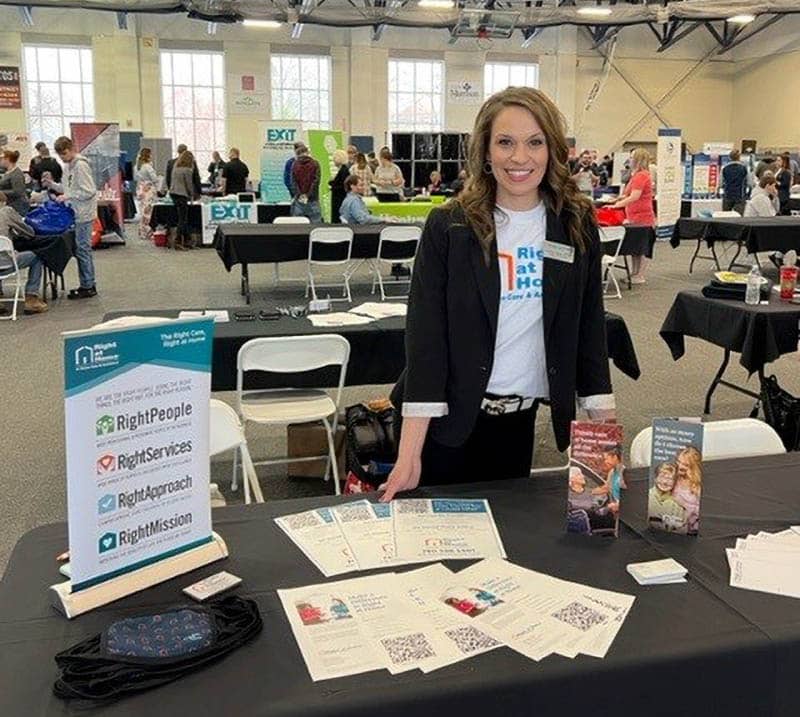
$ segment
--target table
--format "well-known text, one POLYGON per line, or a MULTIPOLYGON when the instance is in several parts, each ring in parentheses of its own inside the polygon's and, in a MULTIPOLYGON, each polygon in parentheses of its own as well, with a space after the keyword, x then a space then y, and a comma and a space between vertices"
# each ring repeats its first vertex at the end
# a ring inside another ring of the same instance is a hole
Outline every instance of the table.
POLYGON ((751 217, 710 219, 694 218, 682 218, 676 223, 670 243, 674 248, 678 247, 682 239, 697 240, 697 246, 690 263, 690 274, 701 247, 701 243, 705 241, 713 255, 700 257, 714 260, 717 270, 721 269, 715 249, 715 242, 736 242, 737 250, 727 269, 729 270, 736 266, 736 260, 744 247, 751 254, 770 251, 788 252, 791 248, 800 251, 800 217, 786 216, 774 217, 751 217))
MULTIPOLYGON (((342 224, 271 224, 259 225, 237 224, 222 224, 217 229, 213 244, 228 272, 237 264, 241 264, 241 293, 250 304, 249 264, 262 263, 279 263, 293 261, 307 260, 309 249, 309 237, 312 230, 321 227, 332 227, 341 228, 342 224)), ((380 232, 385 226, 400 226, 396 224, 375 223, 350 226, 354 233, 351 257, 355 259, 375 258, 377 254, 380 232)), ((391 259, 393 250, 401 257, 407 249, 404 244, 389 245, 384 248, 384 257, 391 259)))
POLYGON ((42 285, 42 298, 45 299, 47 295, 47 287, 49 283, 52 300, 58 297, 58 282, 60 278, 62 289, 64 289, 64 282, 63 273, 69 261, 75 255, 75 238, 74 231, 70 230, 61 234, 51 235, 39 235, 32 237, 15 237, 13 241, 15 250, 19 252, 24 251, 32 251, 38 256, 45 268, 42 285))
MULTIPOLYGON (((149 225, 154 231, 158 225, 170 227, 177 226, 177 211, 173 203, 153 203, 151 219, 149 225)), ((258 224, 265 224, 270 223, 278 216, 290 216, 290 204, 269 204, 257 203, 258 224)), ((189 208, 189 227, 194 232, 199 234, 202 230, 202 216, 201 203, 190 203, 189 208)))
MULTIPOLYGON (((265 628, 253 641, 210 667, 171 684, 101 708, 104 716, 163 714, 375 717, 452 714, 464 717, 495 715, 647 717, 796 717, 800 696, 800 602, 791 599, 728 588, 723 546, 733 545, 735 536, 762 529, 775 530, 800 521, 799 456, 791 454, 753 460, 719 461, 706 464, 702 532, 699 538, 649 533, 645 523, 646 485, 642 471, 629 471, 619 539, 593 539, 564 532, 565 479, 562 473, 527 479, 418 489, 418 497, 487 497, 511 561, 561 578, 637 595, 631 612, 604 661, 582 656, 572 660, 552 656, 536 664, 504 647, 427 675, 415 671, 393 677, 384 671, 316 683, 311 682, 275 590, 326 581, 272 522, 276 516, 349 500, 330 496, 215 509, 214 528, 228 543, 231 557, 69 621, 53 612, 44 589, 59 579, 54 557, 67 547, 66 524, 52 524, 29 531, 15 546, 0 591, 0 674, 11 675, 0 694, 0 713, 11 715, 67 714, 69 710, 51 694, 55 652, 97 633, 119 617, 185 603, 181 587, 223 569, 244 578, 236 593, 257 601, 265 628), (638 586, 626 573, 625 564, 675 555, 689 570, 689 583, 654 587, 638 586), (680 690, 664 690, 674 682, 680 690)), ((450 561, 447 566, 458 571, 470 563, 450 561)))
POLYGON ((680 217, 700 217, 702 212, 710 214, 715 211, 722 211, 722 198, 716 198, 714 199, 682 199, 680 217))
MULTIPOLYGON (((315 328, 307 318, 295 319, 283 316, 277 320, 234 321, 234 313, 242 311, 242 307, 231 307, 227 310, 232 321, 215 324, 212 358, 212 391, 231 391, 236 389, 237 355, 242 345, 252 338, 276 336, 293 336, 334 333, 346 337, 352 346, 345 381, 346 385, 371 385, 394 384, 405 367, 405 317, 393 317, 361 325, 330 328, 315 328)), ((622 317, 607 312, 606 317, 609 357, 622 372, 636 380, 641 373, 631 336, 622 317)), ((246 388, 276 388, 290 384, 298 388, 335 387, 338 383, 338 372, 332 368, 305 375, 284 375, 280 378, 266 374, 254 374, 246 384, 246 388)), ((129 315, 177 318, 180 309, 116 311, 105 314, 104 321, 129 315)), ((257 315, 261 308, 270 309, 275 307, 254 306, 248 310, 257 315)))
POLYGON ((421 200, 415 200, 399 202, 379 202, 376 197, 365 197, 365 203, 371 214, 378 216, 389 216, 409 220, 424 220, 428 215, 432 209, 444 203, 446 197, 442 196, 440 197, 431 197, 427 201, 421 200))
POLYGON ((782 302, 773 293, 768 305, 748 305, 740 301, 706 298, 697 290, 678 292, 660 330, 660 335, 670 348, 674 360, 678 360, 685 352, 684 336, 697 337, 724 348, 723 360, 706 394, 704 413, 711 413, 711 397, 719 384, 758 399, 758 394, 726 381, 722 378, 728 365, 731 351, 742 354, 739 363, 751 373, 756 373, 762 379, 765 364, 774 361, 782 355, 797 351, 799 335, 800 305, 782 302))

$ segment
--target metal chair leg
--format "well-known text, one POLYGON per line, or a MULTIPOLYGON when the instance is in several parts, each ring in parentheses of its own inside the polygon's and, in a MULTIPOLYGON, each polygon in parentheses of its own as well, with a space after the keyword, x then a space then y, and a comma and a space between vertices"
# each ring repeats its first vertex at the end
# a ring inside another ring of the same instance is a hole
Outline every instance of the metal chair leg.
POLYGON ((329 451, 329 457, 331 465, 331 470, 335 488, 335 493, 337 496, 341 494, 341 489, 339 481, 338 468, 336 461, 335 449, 331 426, 326 417, 322 419, 325 428, 329 451))
POLYGON ((233 471, 231 483, 231 490, 235 492, 238 490, 238 466, 239 450, 235 449, 234 453, 233 466, 233 471))

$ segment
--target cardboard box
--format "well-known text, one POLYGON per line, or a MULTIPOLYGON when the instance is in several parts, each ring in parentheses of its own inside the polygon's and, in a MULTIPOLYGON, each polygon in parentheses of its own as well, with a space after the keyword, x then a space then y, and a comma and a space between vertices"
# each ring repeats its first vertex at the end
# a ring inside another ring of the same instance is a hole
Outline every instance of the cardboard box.
MULTIPOLYGON (((292 424, 287 427, 287 455, 294 458, 299 457, 321 455, 327 455, 328 449, 325 428, 320 422, 292 424)), ((323 458, 317 461, 310 461, 287 464, 287 473, 289 477, 306 477, 323 478, 326 462, 323 458)), ((339 476, 342 481, 345 477, 345 434, 344 419, 340 416, 334 440, 339 476)))

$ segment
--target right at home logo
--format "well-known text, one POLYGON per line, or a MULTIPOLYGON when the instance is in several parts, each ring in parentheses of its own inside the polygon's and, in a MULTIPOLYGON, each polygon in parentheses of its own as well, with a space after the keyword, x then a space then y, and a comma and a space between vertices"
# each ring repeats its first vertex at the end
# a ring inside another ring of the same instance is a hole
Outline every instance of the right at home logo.
POLYGON ((74 363, 75 369, 79 371, 102 368, 107 368, 119 365, 120 359, 116 340, 107 342, 83 345, 77 348, 74 352, 74 363))

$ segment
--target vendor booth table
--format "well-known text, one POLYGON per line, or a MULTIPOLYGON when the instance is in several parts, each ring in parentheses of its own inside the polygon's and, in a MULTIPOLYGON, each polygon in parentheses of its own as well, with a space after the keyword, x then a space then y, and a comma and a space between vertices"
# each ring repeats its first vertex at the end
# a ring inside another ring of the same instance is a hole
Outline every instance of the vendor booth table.
MULTIPOLYGON (((173 227, 177 225, 177 210, 172 202, 158 202, 153 204, 151 217, 149 225, 154 231, 158 226, 173 227)), ((258 224, 267 224, 272 222, 277 216, 290 216, 290 204, 265 204, 257 203, 258 224)), ((191 232, 200 233, 202 229, 202 204, 196 202, 189 205, 189 225, 191 232)))
POLYGON ((750 374, 757 373, 760 381, 764 377, 764 365, 784 355, 798 350, 800 305, 782 302, 772 293, 768 304, 748 305, 741 301, 707 298, 697 290, 678 292, 661 328, 660 335, 670 348, 673 358, 677 361, 685 352, 685 336, 700 338, 723 348, 724 352, 723 360, 706 394, 704 413, 709 414, 711 410, 711 397, 719 384, 757 399, 760 395, 723 379, 732 351, 741 354, 740 363, 750 374))
MULTIPOLYGON (((350 342, 351 348, 345 385, 377 385, 394 383, 405 366, 405 317, 393 317, 354 326, 315 328, 306 317, 296 319, 284 316, 277 320, 236 321, 235 314, 244 311, 243 307, 227 308, 230 321, 215 324, 212 357, 212 391, 236 390, 237 354, 242 345, 252 338, 283 336, 294 336, 332 333, 344 336, 350 342)), ((631 378, 638 379, 640 370, 632 339, 624 320, 618 315, 606 313, 606 325, 609 357, 618 368, 631 378)), ((248 376, 247 388, 271 388, 289 385, 300 388, 337 386, 338 370, 325 369, 302 376, 284 375, 278 380, 267 374, 248 376)), ((129 315, 177 318, 180 309, 163 310, 117 311, 106 313, 104 321, 129 315)), ((273 308, 254 306, 245 311, 257 317, 260 308, 273 308)))
MULTIPOLYGON (((6 676, 0 696, 0 713, 7 715, 59 715, 88 713, 54 698, 51 688, 56 675, 54 654, 97 633, 119 618, 187 603, 181 588, 224 569, 244 579, 234 593, 255 600, 265 623, 261 634, 223 659, 173 683, 89 710, 107 717, 154 715, 238 715, 280 717, 393 717, 455 715, 462 717, 512 716, 671 717, 796 717, 800 696, 800 602, 790 598, 729 588, 724 548, 734 545, 735 537, 800 523, 800 456, 788 455, 710 462, 704 468, 702 531, 698 538, 649 531, 646 526, 647 483, 643 470, 627 472, 629 488, 623 496, 619 539, 600 539, 565 533, 566 478, 562 472, 518 480, 474 483, 480 476, 464 475, 465 484, 417 489, 414 496, 487 498, 511 562, 559 577, 637 596, 631 611, 605 659, 549 657, 537 664, 504 647, 428 674, 414 671, 392 676, 383 671, 315 683, 311 681, 275 590, 325 582, 324 578, 273 522, 274 517, 350 500, 329 496, 215 509, 213 527, 228 544, 230 557, 68 621, 53 611, 46 588, 60 579, 55 557, 67 548, 67 525, 60 523, 38 527, 23 536, 14 548, 0 590, 0 674, 6 676), (673 556, 689 569, 687 584, 641 587, 626 573, 626 564, 673 556)), ((458 572, 470 563, 448 560, 447 566, 458 572)))
POLYGON ((380 217, 386 216, 408 221, 424 222, 431 210, 440 205, 447 199, 443 195, 424 198, 416 198, 409 201, 391 202, 381 202, 375 197, 365 197, 364 201, 371 214, 380 217))

